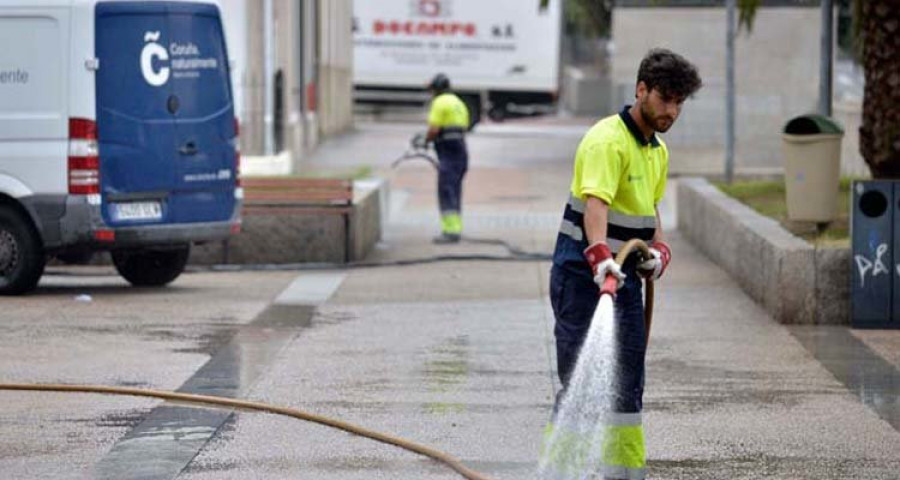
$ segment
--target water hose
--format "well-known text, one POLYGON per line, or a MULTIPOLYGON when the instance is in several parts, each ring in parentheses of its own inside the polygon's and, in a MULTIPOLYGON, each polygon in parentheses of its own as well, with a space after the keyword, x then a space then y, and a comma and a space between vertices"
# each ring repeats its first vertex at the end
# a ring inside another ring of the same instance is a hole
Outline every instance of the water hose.
POLYGON ((391 165, 391 169, 397 168, 401 163, 412 160, 423 160, 429 163, 435 170, 439 169, 439 160, 430 155, 428 145, 427 134, 423 133, 418 133, 410 141, 410 148, 402 155, 395 160, 391 165))
MULTIPOLYGON (((639 239, 632 239, 625 244, 620 250, 616 256, 615 260, 617 264, 623 265, 629 255, 636 251, 645 259, 653 258, 648 246, 645 242, 639 239)), ((649 344, 649 337, 652 324, 652 318, 654 302, 654 283, 651 277, 648 276, 645 280, 645 306, 644 310, 645 322, 645 345, 649 344)), ((611 291, 615 291, 617 287, 618 279, 610 273, 606 278, 603 285, 602 290, 611 291)))
MULTIPOLYGON (((207 266, 192 265, 188 267, 188 271, 196 272, 201 271, 231 272, 246 271, 322 271, 411 266, 447 262, 472 261, 499 262, 538 262, 551 261, 553 256, 549 253, 526 251, 503 240, 499 239, 462 236, 460 242, 465 243, 501 246, 508 251, 508 255, 480 254, 476 253, 437 255, 426 257, 379 261, 354 261, 343 263, 309 263, 251 264, 219 264, 207 266)), ((53 272, 57 275, 64 275, 64 272, 53 272)))
POLYGON ((396 169, 401 164, 413 160, 422 160, 426 162, 435 169, 439 169, 439 161, 429 154, 427 150, 417 149, 419 150, 409 151, 405 153, 392 162, 391 169, 396 169))
POLYGON ((251 401, 219 397, 140 388, 92 385, 38 384, 0 384, 0 390, 23 391, 41 391, 87 393, 149 397, 185 403, 219 407, 233 408, 270 413, 316 423, 398 447, 430 458, 447 466, 469 480, 490 480, 488 477, 463 465, 461 461, 443 452, 400 438, 381 433, 338 420, 309 413, 296 409, 251 401))
MULTIPOLYGON (((466 262, 473 261, 496 262, 538 262, 551 261, 554 256, 550 253, 527 251, 500 239, 461 236, 461 243, 493 245, 507 249, 508 255, 482 254, 477 253, 463 254, 450 254, 392 260, 376 261, 355 261, 338 263, 332 262, 318 262, 263 264, 232 264, 190 265, 186 267, 186 272, 234 272, 257 271, 333 271, 359 269, 393 267, 400 267, 431 264, 445 262, 466 262)), ((119 276, 113 272, 74 272, 49 268, 48 272, 56 276, 79 277, 92 277, 119 276)))

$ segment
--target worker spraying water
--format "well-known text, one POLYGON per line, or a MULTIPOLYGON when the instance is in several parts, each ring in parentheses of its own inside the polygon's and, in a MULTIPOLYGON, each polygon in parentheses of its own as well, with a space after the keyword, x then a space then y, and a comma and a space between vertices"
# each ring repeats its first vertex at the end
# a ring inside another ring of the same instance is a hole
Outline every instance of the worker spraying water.
POLYGON ((681 112, 684 101, 698 91, 702 83, 695 66, 676 53, 663 49, 653 49, 643 59, 638 70, 634 105, 627 106, 618 114, 602 119, 585 134, 576 152, 569 198, 557 238, 550 279, 550 298, 554 313, 558 375, 563 387, 556 399, 553 416, 546 429, 539 469, 540 479, 645 479, 646 457, 641 416, 648 328, 645 320, 641 278, 659 279, 672 259, 671 249, 663 240, 658 206, 665 190, 669 157, 667 148, 657 134, 669 131, 681 112), (650 244, 643 256, 628 251, 625 244, 633 238, 650 244))

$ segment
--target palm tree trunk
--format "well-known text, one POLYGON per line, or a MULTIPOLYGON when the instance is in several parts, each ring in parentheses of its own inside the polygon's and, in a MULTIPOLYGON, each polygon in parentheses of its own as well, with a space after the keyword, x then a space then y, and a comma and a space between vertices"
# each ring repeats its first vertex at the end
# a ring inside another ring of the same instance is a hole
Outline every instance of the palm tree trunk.
POLYGON ((874 178, 900 179, 900 0, 861 0, 859 10, 860 16, 858 20, 862 43, 862 57, 865 74, 865 84, 862 123, 859 132, 860 152, 869 167, 874 178))

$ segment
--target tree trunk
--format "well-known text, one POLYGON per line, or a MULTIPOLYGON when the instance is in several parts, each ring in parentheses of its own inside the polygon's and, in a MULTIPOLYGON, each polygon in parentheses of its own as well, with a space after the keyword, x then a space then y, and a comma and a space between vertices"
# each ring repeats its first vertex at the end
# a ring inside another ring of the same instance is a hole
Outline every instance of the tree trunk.
POLYGON ((900 179, 900 3, 896 0, 861 0, 859 24, 863 49, 862 56, 865 73, 865 84, 862 123, 859 132, 860 151, 874 178, 900 179))

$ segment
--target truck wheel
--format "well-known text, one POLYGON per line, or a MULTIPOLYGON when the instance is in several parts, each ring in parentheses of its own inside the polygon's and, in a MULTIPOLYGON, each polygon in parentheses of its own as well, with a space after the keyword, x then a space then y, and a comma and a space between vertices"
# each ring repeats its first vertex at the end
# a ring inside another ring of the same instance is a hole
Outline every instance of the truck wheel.
POLYGON ((0 207, 0 295, 17 295, 33 290, 36 286, 44 270, 46 259, 38 236, 30 224, 16 211, 9 207, 0 207))
POLYGON ((181 247, 161 250, 116 250, 111 254, 114 265, 121 276, 134 286, 163 286, 175 280, 184 270, 189 256, 190 246, 186 245, 181 247))
POLYGON ((489 110, 488 115, 491 120, 495 122, 502 122, 505 120, 507 111, 505 103, 500 105, 494 106, 489 110))

